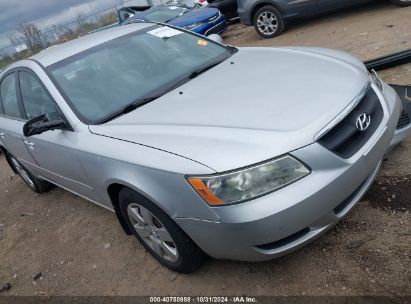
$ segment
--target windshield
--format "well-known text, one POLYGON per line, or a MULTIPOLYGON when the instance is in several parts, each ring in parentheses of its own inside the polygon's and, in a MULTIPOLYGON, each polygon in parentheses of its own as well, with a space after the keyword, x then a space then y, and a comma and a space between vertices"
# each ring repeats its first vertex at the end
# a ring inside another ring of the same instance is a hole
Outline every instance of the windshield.
POLYGON ((156 9, 151 12, 147 12, 144 17, 145 20, 157 22, 165 23, 183 14, 187 9, 181 7, 173 6, 174 7, 169 7, 158 9, 156 9))
POLYGON ((163 26, 156 25, 123 36, 97 46, 56 63, 47 68, 54 78, 60 88, 67 97, 69 104, 82 121, 89 124, 96 124, 104 121, 109 117, 123 108, 139 100, 161 95, 181 84, 195 72, 225 60, 232 55, 234 49, 217 44, 198 36, 163 26))

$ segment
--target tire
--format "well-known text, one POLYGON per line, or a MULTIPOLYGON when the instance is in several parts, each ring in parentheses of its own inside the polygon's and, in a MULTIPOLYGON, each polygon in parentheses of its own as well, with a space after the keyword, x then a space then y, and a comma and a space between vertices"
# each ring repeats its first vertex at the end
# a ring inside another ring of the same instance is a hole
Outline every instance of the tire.
POLYGON ((32 175, 15 157, 8 153, 7 158, 8 162, 13 170, 15 172, 20 175, 20 176, 25 183, 29 186, 31 190, 37 193, 42 193, 47 191, 53 187, 54 186, 50 183, 46 181, 40 179, 32 175))
POLYGON ((259 9, 254 16, 253 23, 256 30, 259 35, 264 38, 271 38, 275 37, 279 35, 283 32, 285 28, 285 24, 284 19, 281 13, 274 7, 270 5, 268 5, 259 9))
POLYGON ((119 207, 122 216, 135 236, 149 253, 163 265, 171 270, 182 273, 190 273, 195 271, 202 265, 206 258, 205 254, 187 235, 168 215, 157 206, 143 196, 128 188, 123 188, 119 194, 119 207))
POLYGON ((411 6, 411 0, 390 0, 392 3, 398 6, 404 7, 411 6))

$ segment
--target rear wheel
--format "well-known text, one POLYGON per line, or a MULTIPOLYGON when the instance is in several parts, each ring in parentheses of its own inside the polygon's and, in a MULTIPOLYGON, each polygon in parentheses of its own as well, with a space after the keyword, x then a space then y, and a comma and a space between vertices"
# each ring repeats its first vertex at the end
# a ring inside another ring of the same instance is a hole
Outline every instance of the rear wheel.
POLYGON ((39 179, 33 176, 15 157, 10 154, 7 155, 10 164, 13 168, 20 176, 25 183, 30 187, 30 189, 37 193, 41 193, 46 191, 50 189, 52 186, 49 182, 39 179))
POLYGON ((174 271, 184 273, 191 273, 201 266, 206 256, 202 251, 169 216, 158 207, 147 199, 132 190, 124 187, 120 192, 119 196, 120 210, 123 217, 126 221, 134 235, 141 243, 161 264, 174 271))
POLYGON ((411 5, 411 0, 389 0, 396 5, 403 7, 406 7, 411 5))
POLYGON ((272 38, 277 36, 281 34, 284 30, 285 26, 284 19, 281 13, 274 7, 270 5, 268 5, 259 9, 255 14, 253 22, 256 30, 258 34, 264 38, 272 38))

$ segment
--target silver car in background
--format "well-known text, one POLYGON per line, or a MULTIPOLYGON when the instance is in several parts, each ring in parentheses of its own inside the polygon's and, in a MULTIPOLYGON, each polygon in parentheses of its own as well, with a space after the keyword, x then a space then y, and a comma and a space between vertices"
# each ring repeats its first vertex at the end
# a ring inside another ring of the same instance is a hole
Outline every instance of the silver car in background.
POLYGON ((395 131, 402 108, 398 95, 375 75, 369 75, 361 62, 346 53, 318 48, 234 48, 176 28, 149 23, 138 23, 107 29, 49 49, 9 67, 0 74, 0 146, 13 170, 36 192, 43 192, 55 184, 115 212, 126 233, 133 234, 156 259, 170 269, 181 272, 195 271, 207 255, 219 259, 262 261, 278 257, 306 244, 332 227, 350 211, 371 185, 378 172, 383 157, 395 133, 402 138, 410 133, 410 126, 395 131))

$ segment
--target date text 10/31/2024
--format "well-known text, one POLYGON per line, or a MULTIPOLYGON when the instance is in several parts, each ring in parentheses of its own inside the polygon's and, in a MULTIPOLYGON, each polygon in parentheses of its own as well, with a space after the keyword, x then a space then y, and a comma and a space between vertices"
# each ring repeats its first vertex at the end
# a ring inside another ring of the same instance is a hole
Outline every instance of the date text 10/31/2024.
POLYGON ((258 302, 255 297, 239 296, 228 297, 222 296, 223 297, 215 296, 203 296, 193 297, 187 296, 189 297, 181 296, 161 296, 157 297, 150 297, 149 300, 150 303, 208 303, 256 303, 258 302))

